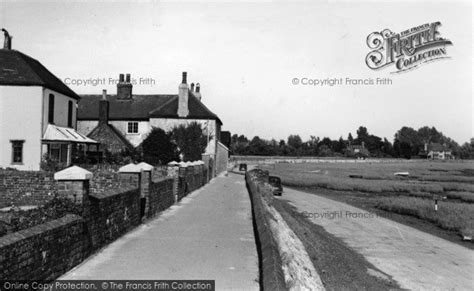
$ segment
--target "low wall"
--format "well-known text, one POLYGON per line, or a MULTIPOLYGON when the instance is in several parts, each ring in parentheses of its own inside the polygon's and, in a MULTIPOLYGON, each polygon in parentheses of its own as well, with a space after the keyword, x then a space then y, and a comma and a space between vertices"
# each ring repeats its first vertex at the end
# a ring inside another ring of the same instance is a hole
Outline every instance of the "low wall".
POLYGON ((311 261, 302 243, 296 235, 291 229, 276 209, 272 206, 273 196, 273 192, 272 188, 268 183, 268 171, 257 170, 253 170, 246 173, 246 180, 251 198, 254 225, 256 229, 257 245, 259 252, 259 256, 261 267, 261 287, 265 290, 325 290, 320 278, 311 261))
POLYGON ((233 162, 237 163, 260 164, 289 163, 405 163, 425 161, 429 162, 432 160, 422 159, 409 159, 379 158, 374 158, 360 159, 341 157, 308 157, 286 156, 236 156, 232 155, 230 159, 232 163, 233 162))
MULTIPOLYGON (((182 167, 179 179, 180 185, 174 185, 178 178, 178 171, 171 171, 170 177, 164 178, 149 171, 123 172, 118 173, 105 169, 95 169, 91 179, 90 173, 80 168, 73 169, 79 172, 80 179, 72 177, 68 174, 58 181, 54 181, 52 173, 37 172, 37 183, 41 179, 48 181, 45 177, 50 179, 51 188, 46 187, 40 182, 37 191, 53 189, 57 195, 73 200, 82 210, 82 217, 75 215, 67 215, 59 219, 41 224, 33 227, 0 237, 0 279, 52 280, 63 274, 82 261, 86 257, 115 240, 141 223, 143 219, 154 217, 160 212, 172 206, 176 201, 175 197, 179 196, 183 197, 207 183, 207 174, 204 166, 197 166, 182 167)), ((14 170, 14 175, 4 178, 12 182, 16 177, 36 177, 31 171, 27 173, 14 170)), ((36 186, 31 183, 26 185, 34 190, 36 186)), ((21 187, 17 187, 17 195, 21 193, 21 187)))
POLYGON ((264 210, 263 201, 260 195, 260 188, 263 187, 264 180, 268 180, 268 172, 258 171, 260 172, 247 172, 245 177, 247 186, 251 200, 252 208, 252 215, 256 237, 257 246, 259 254, 260 274, 260 279, 261 289, 266 290, 287 290, 285 282, 281 259, 279 253, 277 244, 272 234, 266 213, 264 210))
POLYGON ((122 186, 121 190, 110 191, 98 194, 90 194, 88 213, 84 215, 87 223, 91 251, 96 250, 113 241, 128 231, 139 225, 141 221, 140 210, 140 190, 131 186, 122 186))
POLYGON ((149 202, 148 207, 147 218, 150 218, 154 216, 158 213, 168 208, 174 204, 175 200, 173 190, 173 182, 174 182, 173 178, 162 178, 160 179, 152 180, 149 186, 149 202))
POLYGON ((29 205, 42 205, 51 200, 57 192, 56 185, 52 172, 32 171, 0 170, 0 208, 6 207, 14 205, 18 206, 29 205))
POLYGON ((0 280, 29 280, 33 279, 42 280, 53 280, 81 262, 84 258, 84 225, 83 220, 80 216, 74 215, 67 215, 59 219, 52 221, 27 229, 1 237, 0 238, 0 280))

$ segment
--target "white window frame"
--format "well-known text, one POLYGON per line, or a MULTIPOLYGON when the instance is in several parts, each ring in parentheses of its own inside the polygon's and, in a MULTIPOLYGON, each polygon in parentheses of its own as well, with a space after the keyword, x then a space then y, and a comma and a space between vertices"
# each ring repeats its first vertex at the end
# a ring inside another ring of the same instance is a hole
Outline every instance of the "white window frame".
POLYGON ((135 121, 130 121, 128 122, 127 123, 127 134, 138 134, 139 132, 139 122, 135 121), (136 124, 136 129, 135 127, 136 124))

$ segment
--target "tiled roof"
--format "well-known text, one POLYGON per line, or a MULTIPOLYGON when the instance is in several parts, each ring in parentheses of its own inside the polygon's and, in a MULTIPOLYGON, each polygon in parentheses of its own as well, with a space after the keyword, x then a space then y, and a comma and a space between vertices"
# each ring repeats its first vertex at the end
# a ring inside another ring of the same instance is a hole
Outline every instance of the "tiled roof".
MULTIPOLYGON (((177 115, 178 103, 178 95, 133 95, 132 100, 118 100, 116 95, 108 95, 107 100, 109 100, 109 120, 147 120, 150 118, 181 118, 177 115)), ((98 120, 99 114, 99 102, 103 95, 81 95, 81 99, 78 110, 78 120, 98 120)), ((217 120, 222 123, 218 117, 206 107, 203 103, 190 93, 188 101, 189 115, 185 118, 192 119, 210 119, 217 120)))
POLYGON ((439 143, 432 143, 428 145, 428 151, 441 152, 445 151, 449 151, 449 149, 443 145, 439 143))
POLYGON ((78 99, 81 98, 47 69, 38 61, 18 51, 14 50, 0 49, 0 85, 32 86, 41 86, 58 92, 73 98, 78 99))
MULTIPOLYGON (((189 115, 185 118, 194 119, 213 119, 217 120, 221 122, 217 115, 212 112, 199 100, 193 95, 189 93, 188 103, 189 115)), ((170 100, 154 110, 150 111, 150 118, 179 118, 177 114, 178 108, 178 95, 176 95, 172 98, 170 100)))
POLYGON ((132 149, 133 147, 127 139, 112 125, 103 123, 105 124, 99 124, 89 133, 88 137, 97 141, 102 144, 109 145, 113 145, 120 144, 122 148, 132 149))

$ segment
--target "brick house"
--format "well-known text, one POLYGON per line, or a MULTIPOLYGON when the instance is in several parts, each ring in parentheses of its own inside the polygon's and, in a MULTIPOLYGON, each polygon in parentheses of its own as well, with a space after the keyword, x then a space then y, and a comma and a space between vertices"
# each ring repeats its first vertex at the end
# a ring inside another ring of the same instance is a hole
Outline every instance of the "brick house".
POLYGON ((75 151, 82 145, 95 144, 95 141, 81 134, 76 131, 76 108, 80 97, 68 87, 38 61, 16 50, 11 49, 11 37, 6 30, 2 29, 5 36, 4 48, 0 50, 0 167, 8 167, 23 170, 39 170, 42 160, 45 156, 66 165, 70 164, 75 151))
POLYGON ((187 73, 183 71, 182 81, 179 85, 178 94, 154 94, 150 95, 132 94, 133 85, 130 80, 130 74, 120 74, 116 95, 107 95, 105 91, 100 95, 81 95, 81 101, 78 108, 78 131, 82 134, 101 142, 102 151, 106 149, 111 152, 119 152, 125 149, 139 147, 154 126, 168 131, 179 125, 194 122, 199 123, 209 137, 209 141, 204 154, 208 154, 214 168, 217 164, 216 158, 224 156, 219 151, 229 151, 220 141, 222 123, 218 116, 211 111, 202 103, 199 83, 189 87, 187 83, 187 73))

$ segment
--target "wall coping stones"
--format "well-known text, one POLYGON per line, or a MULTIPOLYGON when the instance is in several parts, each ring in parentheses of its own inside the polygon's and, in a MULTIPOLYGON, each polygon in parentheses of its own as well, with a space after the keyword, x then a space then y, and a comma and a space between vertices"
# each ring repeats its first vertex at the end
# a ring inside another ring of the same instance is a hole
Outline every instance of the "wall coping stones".
POLYGON ((102 192, 98 193, 92 193, 88 196, 99 200, 106 199, 110 197, 123 195, 127 195, 136 190, 139 189, 130 185, 123 185, 118 189, 108 189, 102 192))
POLYGON ((129 164, 128 164, 119 168, 119 173, 140 173, 141 171, 141 167, 140 167, 136 164, 131 163, 129 164))
POLYGON ((25 229, 0 237, 0 248, 1 248, 16 242, 48 231, 60 226, 65 225, 78 220, 82 221, 83 219, 82 217, 74 214, 67 214, 61 218, 38 225, 25 229))
POLYGON ((142 163, 137 164, 137 168, 138 166, 141 170, 146 171, 151 171, 155 168, 153 166, 145 162, 140 162, 142 163))
POLYGON ((55 173, 54 175, 54 179, 57 180, 89 180, 92 178, 93 174, 89 171, 77 166, 73 166, 68 168, 61 171, 55 173))

